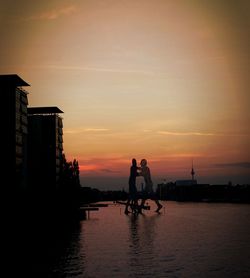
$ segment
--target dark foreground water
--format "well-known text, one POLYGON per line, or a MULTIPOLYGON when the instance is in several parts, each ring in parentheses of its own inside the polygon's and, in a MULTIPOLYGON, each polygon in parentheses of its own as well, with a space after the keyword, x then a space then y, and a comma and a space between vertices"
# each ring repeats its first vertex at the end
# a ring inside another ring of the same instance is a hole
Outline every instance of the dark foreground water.
MULTIPOLYGON (((124 206, 110 203, 109 207, 102 208, 98 211, 90 212, 90 218, 70 227, 66 227, 53 231, 50 238, 43 237, 39 230, 30 231, 31 237, 27 236, 23 246, 27 246, 23 252, 17 252, 21 262, 18 267, 24 272, 24 276, 43 277, 84 277, 88 278, 101 277, 243 277, 250 277, 250 205, 235 204, 190 203, 162 202, 164 208, 161 214, 154 213, 155 203, 148 202, 152 209, 136 217, 132 215, 123 215, 124 206)), ((17 237, 19 233, 17 228, 17 237)))

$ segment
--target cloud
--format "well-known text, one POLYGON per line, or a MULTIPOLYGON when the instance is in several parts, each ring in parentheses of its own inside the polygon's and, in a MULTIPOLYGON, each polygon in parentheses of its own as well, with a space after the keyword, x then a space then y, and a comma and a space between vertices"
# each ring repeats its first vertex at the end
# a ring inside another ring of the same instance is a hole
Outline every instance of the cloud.
POLYGON ((54 20, 60 17, 69 15, 75 12, 77 9, 75 5, 68 5, 70 6, 65 6, 61 8, 57 9, 54 9, 46 12, 42 12, 42 13, 31 16, 25 20, 54 20))
POLYGON ((209 133, 195 132, 179 132, 163 131, 159 131, 156 133, 163 135, 179 136, 215 136, 217 135, 213 133, 209 133))
POLYGON ((92 172, 96 170, 97 168, 98 167, 94 164, 79 164, 79 167, 80 171, 87 172, 85 171, 89 172, 92 172))
POLYGON ((85 130, 86 132, 91 131, 96 132, 109 131, 109 129, 103 128, 86 128, 85 130))
POLYGON ((52 64, 48 65, 36 66, 30 65, 29 68, 40 69, 44 69, 63 70, 67 70, 72 71, 70 70, 80 71, 99 72, 118 73, 138 74, 147 75, 152 75, 161 74, 151 71, 147 71, 139 69, 121 69, 113 68, 95 67, 83 66, 79 66, 69 65, 71 66, 63 65, 50 65, 52 64))
POLYGON ((223 133, 218 133, 200 132, 181 132, 163 131, 158 131, 157 133, 162 135, 179 136, 249 136, 249 134, 233 134, 227 133, 229 134, 223 133))
POLYGON ((215 164, 213 165, 217 167, 228 168, 236 167, 239 168, 245 168, 249 169, 250 167, 250 162, 237 162, 233 163, 221 163, 215 164))
MULTIPOLYGON (((98 167, 104 169, 104 167, 103 165, 107 164, 107 162, 111 165, 115 163, 116 164, 125 164, 130 163, 130 159, 129 158, 125 158, 121 156, 115 156, 109 155, 111 156, 96 157, 86 158, 82 157, 79 162, 80 164, 87 165, 89 164, 94 165, 98 165, 101 167, 98 167)), ((109 167, 105 167, 108 169, 109 169, 109 167)))
POLYGON ((77 128, 75 129, 66 129, 64 130, 64 134, 73 134, 86 133, 90 132, 89 133, 101 132, 105 132, 110 131, 110 129, 102 128, 77 128))
POLYGON ((100 172, 109 173, 120 173, 120 171, 108 169, 104 168, 105 169, 99 169, 100 172))

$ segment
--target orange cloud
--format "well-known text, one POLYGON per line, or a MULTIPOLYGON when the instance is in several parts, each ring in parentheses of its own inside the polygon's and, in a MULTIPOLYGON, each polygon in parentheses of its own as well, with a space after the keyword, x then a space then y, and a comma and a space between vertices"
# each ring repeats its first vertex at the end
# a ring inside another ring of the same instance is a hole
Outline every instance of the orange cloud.
POLYGON ((95 170, 99 167, 97 165, 91 164, 85 165, 87 164, 82 165, 84 164, 80 164, 79 167, 80 171, 82 172, 86 172, 95 170))
POLYGON ((75 134, 82 133, 85 132, 83 133, 91 132, 89 133, 96 132, 105 132, 110 131, 110 129, 104 128, 76 128, 74 129, 66 129, 64 130, 64 134, 75 134))
POLYGON ((41 14, 34 15, 28 18, 27 20, 54 20, 62 16, 70 15, 70 14, 74 13, 77 9, 75 5, 70 5, 58 9, 54 9, 49 11, 40 13, 41 14))
POLYGON ((194 132, 179 132, 163 131, 158 131, 158 134, 165 135, 181 136, 215 136, 218 134, 210 133, 194 132))

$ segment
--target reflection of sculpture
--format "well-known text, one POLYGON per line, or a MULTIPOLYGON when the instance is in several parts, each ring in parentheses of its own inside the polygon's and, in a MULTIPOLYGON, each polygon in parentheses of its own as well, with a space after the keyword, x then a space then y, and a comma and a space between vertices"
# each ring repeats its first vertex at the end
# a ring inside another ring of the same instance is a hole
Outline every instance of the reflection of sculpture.
POLYGON ((149 262, 152 262, 153 257, 155 253, 154 247, 156 246, 155 241, 157 235, 158 225, 160 218, 160 214, 151 215, 147 216, 141 215, 141 217, 130 217, 128 222, 129 224, 129 230, 130 234, 128 246, 129 250, 128 254, 130 262, 130 267, 128 277, 140 277, 138 276, 145 277, 145 266, 148 266, 149 262))

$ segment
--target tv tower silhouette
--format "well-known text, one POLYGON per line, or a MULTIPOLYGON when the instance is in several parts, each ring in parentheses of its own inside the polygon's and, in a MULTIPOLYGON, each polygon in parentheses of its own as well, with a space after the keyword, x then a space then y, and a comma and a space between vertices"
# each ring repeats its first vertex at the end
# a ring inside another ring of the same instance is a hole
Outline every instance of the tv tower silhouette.
POLYGON ((194 183, 194 178, 195 172, 193 166, 193 158, 192 161, 192 171, 191 169, 192 180, 194 183))

